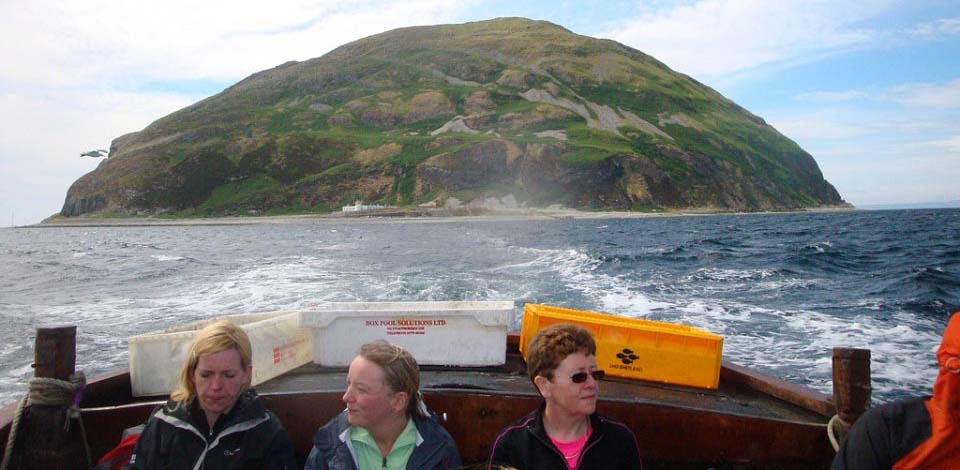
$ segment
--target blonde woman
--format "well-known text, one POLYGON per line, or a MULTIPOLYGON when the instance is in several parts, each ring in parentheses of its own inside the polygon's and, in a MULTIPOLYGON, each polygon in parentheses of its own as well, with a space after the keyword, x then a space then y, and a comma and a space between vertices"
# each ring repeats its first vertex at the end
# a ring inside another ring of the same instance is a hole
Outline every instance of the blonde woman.
POLYGON ((585 328, 570 324, 556 324, 539 331, 531 341, 527 357, 527 372, 543 399, 539 408, 520 420, 501 431, 494 442, 487 468, 540 469, 569 469, 638 470, 642 469, 638 443, 632 431, 623 424, 595 412, 603 371, 597 369, 595 340, 585 328))
POLYGON ((150 417, 135 447, 128 469, 295 469, 296 465, 292 443, 277 417, 266 409, 251 386, 251 342, 243 330, 228 321, 216 321, 199 331, 190 347, 180 374, 179 388, 172 393, 169 401, 150 417))
POLYGON ((346 391, 342 397, 347 409, 321 428, 314 437, 314 444, 306 463, 305 470, 390 469, 458 469, 461 465, 459 454, 452 438, 426 410, 419 391, 419 371, 417 363, 411 354, 403 348, 381 341, 364 344, 349 366, 346 391))

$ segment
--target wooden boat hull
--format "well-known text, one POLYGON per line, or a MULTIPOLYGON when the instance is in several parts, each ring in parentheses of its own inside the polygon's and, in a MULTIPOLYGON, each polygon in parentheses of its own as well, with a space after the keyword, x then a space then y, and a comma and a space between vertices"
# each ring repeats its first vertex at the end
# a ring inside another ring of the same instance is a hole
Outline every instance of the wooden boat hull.
MULTIPOLYGON (((633 429, 641 444, 643 457, 649 468, 703 468, 720 463, 738 464, 744 468, 828 468, 832 453, 825 435, 825 426, 818 424, 787 423, 756 418, 713 415, 687 410, 668 409, 661 406, 601 402, 598 409, 601 413, 616 417, 633 429)), ((424 396, 434 409, 448 416, 444 425, 455 438, 465 463, 483 463, 489 454, 489 446, 500 429, 527 413, 540 403, 535 397, 505 397, 498 395, 456 390, 428 393, 424 396)), ((313 435, 320 426, 341 411, 340 392, 316 392, 308 394, 271 394, 263 397, 268 407, 278 414, 293 440, 299 461, 303 461, 310 450, 313 435)), ((115 446, 123 429, 143 423, 158 403, 150 402, 85 409, 83 415, 93 456, 101 456, 115 446)), ((5 440, 9 427, 5 427, 0 437, 5 440)))
MULTIPOLYGON (((826 424, 835 409, 828 395, 729 363, 724 362, 717 391, 620 379, 603 380, 597 411, 627 424, 638 438, 646 468, 683 469, 690 468, 827 469, 834 454, 827 437, 826 424)), ((518 336, 509 335, 507 364, 493 368, 460 368, 422 367, 421 386, 428 407, 439 416, 455 440, 465 464, 481 469, 498 431, 540 406, 540 398, 526 375, 517 350, 518 336)), ((268 407, 280 417, 294 444, 298 459, 302 462, 310 451, 316 430, 343 410, 342 396, 346 379, 344 370, 307 365, 256 387, 268 407)), ((95 460, 117 444, 124 429, 143 423, 165 397, 133 398, 129 373, 125 369, 88 382, 81 406, 91 452, 95 460)), ((0 442, 6 443, 16 404, 0 409, 0 442)))
MULTIPOLYGON (((604 387, 613 391, 599 401, 598 411, 626 423, 636 433, 647 468, 704 468, 723 463, 740 468, 828 468, 833 455, 826 434, 826 417, 811 412, 803 418, 763 417, 749 411, 757 402, 740 402, 720 396, 721 401, 734 401, 727 410, 710 409, 707 403, 715 398, 710 393, 650 385, 631 396, 623 390, 635 390, 633 384, 605 383, 604 387), (692 396, 689 403, 668 403, 663 395, 674 396, 678 391, 692 396), (744 413, 736 414, 737 408, 744 408, 744 413)), ((443 424, 454 437, 465 463, 476 465, 486 461, 492 443, 499 430, 533 410, 541 403, 532 386, 519 392, 513 388, 529 381, 523 376, 487 374, 511 385, 498 390, 458 380, 442 383, 443 372, 424 372, 445 387, 424 387, 424 396, 429 408, 445 419, 443 424)), ((135 401, 129 394, 129 377, 124 371, 90 383, 84 402, 83 417, 93 456, 100 456, 116 445, 123 429, 143 423, 158 404, 158 400, 135 401)), ((321 385, 325 390, 283 390, 283 386, 266 387, 261 394, 267 406, 279 416, 295 445, 298 460, 303 461, 311 448, 313 435, 319 427, 343 410, 342 387, 330 387, 328 382, 342 382, 342 372, 332 372, 321 385)), ((14 406, 9 406, 0 413, 0 437, 5 443, 14 406)), ((299 382, 312 380, 312 374, 300 374, 299 382)), ((464 371, 460 375, 469 376, 472 372, 464 371)))

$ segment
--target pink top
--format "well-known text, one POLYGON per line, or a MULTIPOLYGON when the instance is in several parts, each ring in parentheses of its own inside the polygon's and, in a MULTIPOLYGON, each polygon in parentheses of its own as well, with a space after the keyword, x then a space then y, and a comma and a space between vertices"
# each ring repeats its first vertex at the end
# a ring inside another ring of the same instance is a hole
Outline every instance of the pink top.
POLYGON ((550 437, 551 442, 560 450, 566 462, 568 470, 575 470, 585 445, 592 432, 592 428, 588 428, 587 432, 581 437, 573 441, 566 442, 562 442, 550 437))

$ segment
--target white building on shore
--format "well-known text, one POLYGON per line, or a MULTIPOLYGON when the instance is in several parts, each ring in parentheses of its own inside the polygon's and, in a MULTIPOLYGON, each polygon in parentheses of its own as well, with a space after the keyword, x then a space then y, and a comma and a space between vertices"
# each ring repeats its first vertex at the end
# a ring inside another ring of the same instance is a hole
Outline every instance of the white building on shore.
POLYGON ((364 212, 385 209, 395 208, 395 206, 379 205, 366 205, 362 204, 362 202, 358 200, 354 205, 346 206, 342 206, 342 213, 347 214, 364 212))

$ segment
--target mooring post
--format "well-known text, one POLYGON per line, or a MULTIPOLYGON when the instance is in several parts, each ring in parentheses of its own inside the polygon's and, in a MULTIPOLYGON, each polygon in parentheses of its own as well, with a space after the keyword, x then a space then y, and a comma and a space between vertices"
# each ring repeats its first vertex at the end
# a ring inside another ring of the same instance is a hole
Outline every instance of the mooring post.
POLYGON ((68 380, 75 372, 76 350, 76 326, 64 326, 60 327, 43 327, 37 328, 37 334, 35 342, 35 360, 33 365, 35 377, 46 377, 61 380, 68 380))
POLYGON ((842 430, 844 436, 859 416, 863 414, 869 405, 872 391, 870 366, 871 356, 870 350, 838 347, 833 349, 833 396, 837 414, 841 420, 842 430))
MULTIPOLYGON (((31 385, 30 404, 24 411, 19 423, 14 450, 9 469, 68 468, 86 468, 87 456, 81 433, 80 425, 69 417, 69 409, 72 403, 72 397, 59 404, 39 404, 34 402, 47 400, 31 385)), ((75 370, 76 346, 76 326, 38 328, 35 344, 34 377, 69 381, 75 370)))

